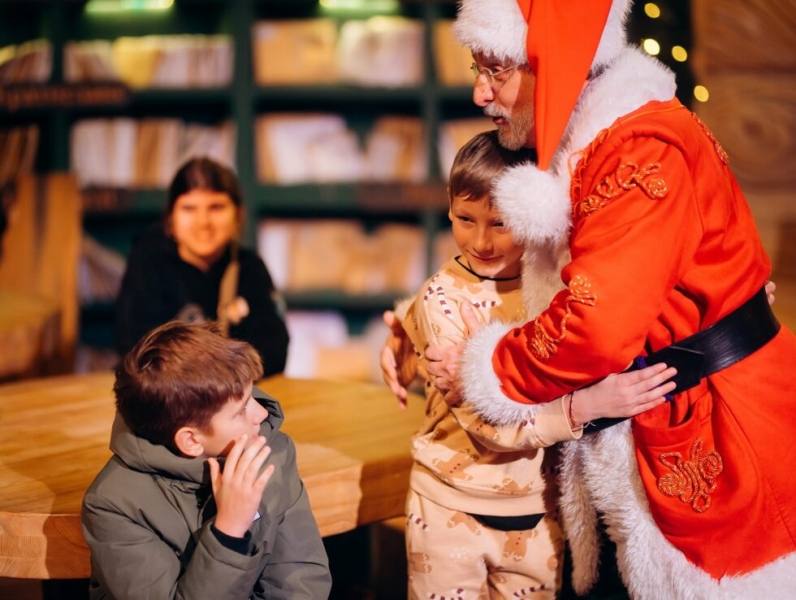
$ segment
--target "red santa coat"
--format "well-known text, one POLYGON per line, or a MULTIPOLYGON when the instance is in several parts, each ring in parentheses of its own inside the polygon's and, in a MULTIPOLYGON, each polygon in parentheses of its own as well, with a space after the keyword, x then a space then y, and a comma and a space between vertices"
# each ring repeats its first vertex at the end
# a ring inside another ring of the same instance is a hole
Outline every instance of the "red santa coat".
MULTIPOLYGON (((625 368, 634 357, 655 351, 708 327, 746 301, 763 286, 771 270, 745 199, 730 171, 726 154, 699 119, 661 89, 629 100, 633 109, 624 113, 617 93, 640 86, 651 69, 634 51, 628 51, 605 77, 586 93, 569 127, 570 147, 563 147, 555 180, 546 181, 542 173, 525 180, 524 195, 529 196, 528 184, 540 191, 541 204, 561 191, 568 193, 571 212, 570 260, 562 269, 563 288, 536 319, 506 333, 496 329, 482 332, 465 354, 465 393, 487 416, 507 421, 511 413, 504 399, 524 405, 543 403, 625 368), (477 382, 486 365, 468 359, 496 341, 490 364, 497 379, 477 382)), ((715 580, 742 577, 783 557, 796 558, 796 444, 796 413, 791 406, 796 384, 788 372, 796 362, 796 338, 784 326, 774 340, 752 355, 632 421, 632 449, 638 473, 622 474, 617 483, 639 476, 645 497, 638 502, 660 532, 692 565, 715 580)), ((509 222, 538 207, 522 203, 518 178, 497 186, 498 204, 509 222)), ((550 232, 524 222, 519 232, 533 250, 550 232)), ((620 564, 627 582, 639 559, 620 546, 620 564)), ((622 506, 612 506, 607 492, 608 522, 623 523, 622 506)), ((599 469, 609 478, 611 455, 603 450, 599 469)), ((614 445, 618 471, 622 471, 619 447, 614 445)), ((657 69, 649 79, 654 82, 665 79, 657 69)), ((632 540, 627 535, 619 541, 627 546, 632 540)))

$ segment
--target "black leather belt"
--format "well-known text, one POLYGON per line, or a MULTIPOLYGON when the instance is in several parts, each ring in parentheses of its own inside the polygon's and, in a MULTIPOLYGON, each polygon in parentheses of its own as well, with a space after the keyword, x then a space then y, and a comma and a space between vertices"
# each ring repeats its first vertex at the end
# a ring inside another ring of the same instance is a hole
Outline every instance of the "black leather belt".
MULTIPOLYGON (((731 366, 758 350, 776 336, 780 329, 780 325, 772 311, 764 287, 741 306, 707 328, 645 357, 637 357, 628 371, 636 370, 661 362, 677 368, 677 374, 674 378, 676 385, 673 395, 694 387, 705 377, 731 366)), ((594 420, 583 433, 595 432, 625 420, 624 418, 605 418, 594 420)))

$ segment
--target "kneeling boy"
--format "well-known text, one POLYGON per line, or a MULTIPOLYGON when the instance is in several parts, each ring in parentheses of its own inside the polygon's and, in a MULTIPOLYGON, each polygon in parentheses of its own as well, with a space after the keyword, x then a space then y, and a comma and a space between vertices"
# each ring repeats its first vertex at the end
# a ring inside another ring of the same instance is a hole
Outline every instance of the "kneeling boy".
POLYGON ((205 598, 238 600, 253 598, 328 598, 331 582, 327 557, 296 464, 295 445, 279 428, 284 418, 279 402, 252 387, 263 371, 257 352, 247 343, 223 337, 211 326, 172 321, 151 331, 125 357, 117 371, 114 388, 117 412, 110 439, 113 455, 87 491, 83 501, 82 520, 84 534, 91 551, 91 597, 120 599, 161 598, 205 598))

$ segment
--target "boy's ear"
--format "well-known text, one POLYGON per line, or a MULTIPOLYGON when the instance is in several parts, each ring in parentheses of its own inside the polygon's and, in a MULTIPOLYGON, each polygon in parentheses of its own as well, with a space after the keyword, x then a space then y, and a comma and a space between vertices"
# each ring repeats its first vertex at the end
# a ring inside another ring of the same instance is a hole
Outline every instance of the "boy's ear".
POLYGON ((196 428, 186 426, 181 428, 174 434, 174 443, 178 450, 183 454, 190 457, 200 457, 204 452, 204 448, 196 428))

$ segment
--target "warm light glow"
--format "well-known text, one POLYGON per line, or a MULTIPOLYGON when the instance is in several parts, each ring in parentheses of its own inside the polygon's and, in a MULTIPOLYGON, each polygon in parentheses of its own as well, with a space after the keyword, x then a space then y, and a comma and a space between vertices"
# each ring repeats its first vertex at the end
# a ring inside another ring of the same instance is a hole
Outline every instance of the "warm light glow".
POLYGON ((644 11, 646 15, 650 18, 656 19, 656 18, 660 17, 661 11, 657 4, 653 3, 646 3, 644 6, 644 11))
POLYGON ((696 85, 693 92, 695 99, 700 102, 707 102, 709 98, 709 93, 706 87, 701 85, 696 85))
POLYGON ((648 38, 642 41, 642 47, 644 51, 653 56, 657 56, 660 52, 660 47, 659 43, 655 40, 651 38, 648 38))
POLYGON ((680 62, 685 62, 688 57, 688 53, 686 49, 681 46, 677 45, 672 47, 671 54, 674 60, 680 62))
POLYGON ((129 11, 160 11, 170 9, 173 5, 175 0, 89 0, 85 6, 85 10, 90 13, 103 13, 129 11))
POLYGON ((386 13, 393 13, 398 12, 400 8, 400 4, 398 0, 319 0, 320 7, 328 11, 342 11, 347 10, 386 13))

